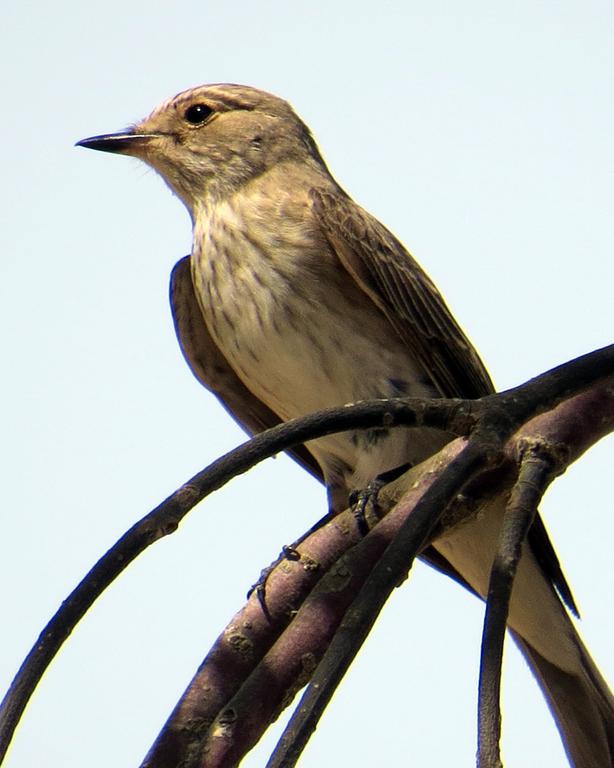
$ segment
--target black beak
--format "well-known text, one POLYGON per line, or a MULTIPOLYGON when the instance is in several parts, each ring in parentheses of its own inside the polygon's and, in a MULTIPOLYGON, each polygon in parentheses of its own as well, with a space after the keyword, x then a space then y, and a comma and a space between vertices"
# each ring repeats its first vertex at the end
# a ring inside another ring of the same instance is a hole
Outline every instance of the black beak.
POLYGON ((125 132, 99 135, 86 138, 77 142, 75 146, 81 146, 96 150, 115 153, 124 153, 131 154, 137 146, 142 146, 158 134, 141 134, 130 131, 125 132))

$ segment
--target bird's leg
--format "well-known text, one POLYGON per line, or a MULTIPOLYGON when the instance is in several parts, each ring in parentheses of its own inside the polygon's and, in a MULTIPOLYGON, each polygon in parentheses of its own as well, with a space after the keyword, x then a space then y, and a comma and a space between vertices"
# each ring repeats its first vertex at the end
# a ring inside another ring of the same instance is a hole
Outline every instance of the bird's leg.
POLYGON ((395 480, 411 468, 412 464, 408 462, 379 474, 363 489, 351 491, 349 497, 349 503, 352 508, 359 530, 365 536, 369 531, 381 518, 378 496, 382 488, 389 483, 395 480))

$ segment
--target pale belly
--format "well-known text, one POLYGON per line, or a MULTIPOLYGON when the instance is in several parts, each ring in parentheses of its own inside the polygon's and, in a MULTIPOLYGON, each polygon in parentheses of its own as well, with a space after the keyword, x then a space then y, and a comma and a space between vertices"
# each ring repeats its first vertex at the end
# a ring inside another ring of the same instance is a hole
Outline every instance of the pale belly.
MULTIPOLYGON (((193 283, 209 330, 224 356, 251 392, 284 420, 327 408, 367 399, 409 396, 435 397, 435 390, 387 319, 350 277, 327 245, 304 239, 303 230, 280 220, 272 242, 269 228, 258 229, 252 221, 249 238, 246 234, 245 213, 238 215, 236 207, 224 206, 196 232, 192 266, 193 283)), ((308 444, 324 472, 326 484, 348 489, 363 487, 378 474, 409 462, 416 463, 438 449, 445 442, 440 435, 430 430, 395 429, 347 432, 325 437, 308 444)))
MULTIPOLYGON (((432 387, 427 383, 387 320, 354 284, 339 289, 334 280, 323 280, 297 291, 278 275, 261 276, 255 282, 248 270, 234 269, 232 281, 220 281, 215 269, 205 266, 194 273, 194 282, 209 330, 230 364, 249 389, 284 421, 325 408, 373 398, 435 395, 432 387)), ((346 432, 312 441, 309 446, 323 469, 327 484, 361 489, 379 473, 410 462, 415 463, 439 448, 442 436, 428 430, 397 429, 392 431, 346 432)))

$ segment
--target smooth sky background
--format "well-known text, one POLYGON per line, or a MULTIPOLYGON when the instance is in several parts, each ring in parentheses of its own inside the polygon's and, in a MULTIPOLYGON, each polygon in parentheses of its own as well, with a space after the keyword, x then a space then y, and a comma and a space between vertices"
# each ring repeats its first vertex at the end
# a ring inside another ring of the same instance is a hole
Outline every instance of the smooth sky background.
MULTIPOLYGON (((3 530, 0 545, 0 603, 3 620, 0 685, 4 691, 38 633, 77 581, 124 530, 199 469, 243 440, 242 433, 190 374, 179 353, 166 300, 171 266, 191 248, 190 218, 158 177, 136 161, 74 148, 77 139, 123 128, 179 90, 205 82, 242 81, 287 97, 312 128, 332 171, 350 194, 391 228, 430 272, 502 389, 612 341, 614 162, 614 6, 609 2, 283 2, 78 3, 5 3, 0 36, 2 180, 0 190, 3 530)), ((213 640, 238 608, 262 567, 325 511, 324 491, 284 458, 262 465, 196 508, 176 534, 152 547, 110 588, 70 638, 31 702, 7 759, 6 768, 137 766, 213 640)), ((394 595, 302 759, 303 768, 332 765, 471 766, 474 758, 477 667, 483 607, 456 585, 421 565, 394 595)), ((613 442, 605 440, 555 483, 542 508, 583 616, 581 632, 606 676, 614 676, 611 479, 613 442)), ((537 687, 515 649, 509 649, 505 667, 504 756, 508 766, 565 766, 559 740, 537 687)), ((263 766, 281 724, 242 765, 263 766)))

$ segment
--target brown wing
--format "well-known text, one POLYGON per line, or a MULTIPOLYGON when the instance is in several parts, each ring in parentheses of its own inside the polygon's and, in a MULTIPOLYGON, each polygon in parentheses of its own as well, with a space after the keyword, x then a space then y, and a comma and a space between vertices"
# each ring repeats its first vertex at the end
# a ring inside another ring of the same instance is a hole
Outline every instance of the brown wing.
POLYGON ((472 346, 452 316, 443 299, 430 279, 398 240, 381 224, 347 197, 315 188, 312 192, 314 211, 327 238, 343 265, 358 285, 387 316, 392 325, 413 353, 442 396, 448 397, 476 398, 493 392, 493 386, 488 374, 472 346))
MULTIPOLYGON (((194 292, 190 268, 190 257, 186 256, 175 265, 171 274, 170 299, 175 329, 181 350, 195 377, 216 396, 234 419, 250 434, 255 434, 280 423, 281 419, 261 401, 253 395, 232 369, 209 334, 194 292)), ((303 445, 287 451, 294 459, 312 474, 322 481, 322 471, 313 456, 303 445)))
MULTIPOLYGON (((400 242, 380 223, 343 194, 314 188, 311 193, 315 213, 330 244, 351 276, 368 297, 386 314, 392 325, 414 354, 443 397, 475 398, 486 395, 494 391, 489 375, 469 341, 454 319, 434 284, 400 242)), ((529 533, 529 543, 544 572, 572 612, 577 613, 576 605, 541 517, 537 517, 529 533)), ((451 575, 449 563, 430 558, 433 565, 451 575)))

